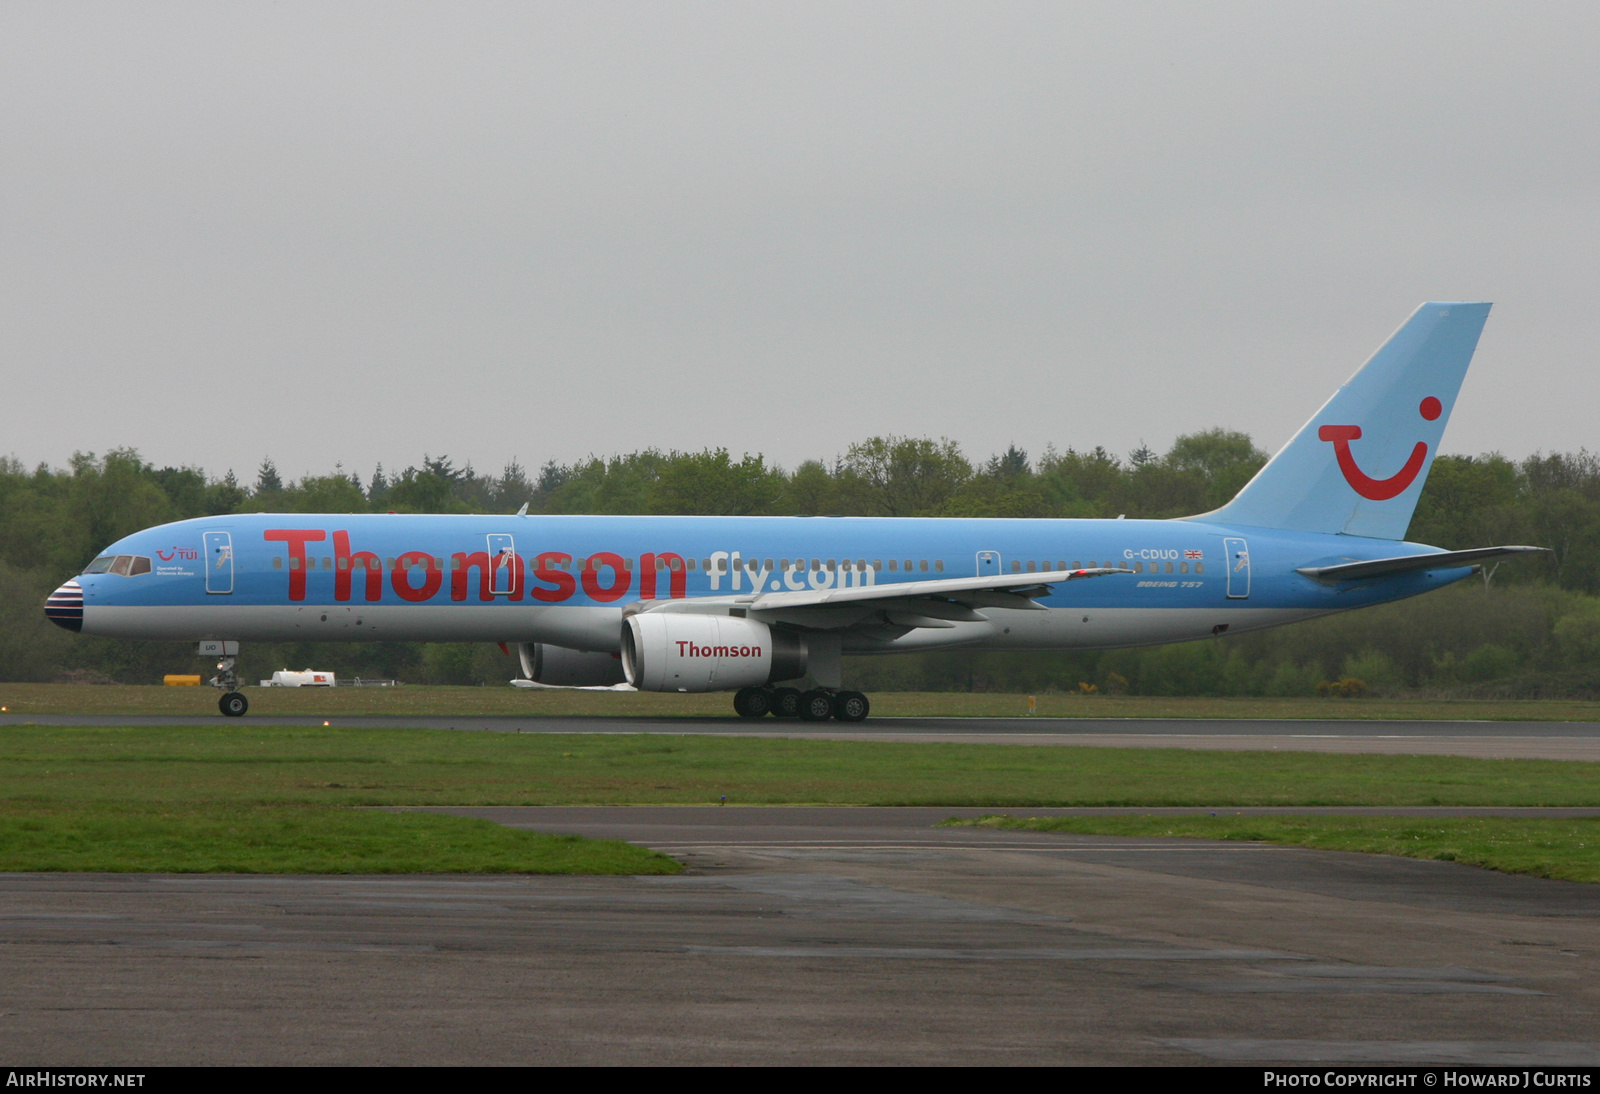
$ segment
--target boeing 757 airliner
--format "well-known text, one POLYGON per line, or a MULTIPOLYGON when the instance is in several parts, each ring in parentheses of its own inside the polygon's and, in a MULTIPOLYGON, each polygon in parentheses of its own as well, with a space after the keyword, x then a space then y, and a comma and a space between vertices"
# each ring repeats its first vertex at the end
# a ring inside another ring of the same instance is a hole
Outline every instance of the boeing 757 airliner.
POLYGON ((581 687, 626 683, 642 691, 734 691, 738 714, 860 721, 869 713, 867 696, 841 689, 840 656, 958 648, 1024 650, 1121 647, 1176 642, 1264 628, 1412 596, 1463 579, 1486 559, 1541 550, 1517 545, 1451 551, 1402 541, 1490 307, 1483 302, 1422 305, 1230 502, 1214 512, 1176 520, 943 519, 243 514, 165 524, 119 540, 49 598, 45 612, 57 625, 89 635, 199 642, 200 654, 217 656, 221 712, 236 717, 248 709, 233 668, 240 641, 483 641, 518 645, 525 683, 581 687))

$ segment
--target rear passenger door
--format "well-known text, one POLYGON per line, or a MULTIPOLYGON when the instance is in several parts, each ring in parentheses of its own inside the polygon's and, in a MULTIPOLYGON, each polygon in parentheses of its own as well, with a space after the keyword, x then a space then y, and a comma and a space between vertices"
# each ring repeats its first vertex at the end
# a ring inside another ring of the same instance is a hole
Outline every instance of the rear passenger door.
POLYGON ((1249 551, 1246 541, 1241 538, 1225 538, 1223 542, 1227 568, 1227 597, 1237 599, 1248 598, 1250 591, 1251 577, 1249 551))

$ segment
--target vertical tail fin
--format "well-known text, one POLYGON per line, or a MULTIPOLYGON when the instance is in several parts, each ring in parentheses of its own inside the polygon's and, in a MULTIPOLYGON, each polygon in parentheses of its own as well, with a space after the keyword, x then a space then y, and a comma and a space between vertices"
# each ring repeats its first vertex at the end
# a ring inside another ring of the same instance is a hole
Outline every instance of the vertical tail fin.
POLYGON ((1258 527, 1355 535, 1394 540, 1403 539, 1490 308, 1488 303, 1429 303, 1423 304, 1228 504, 1197 519, 1258 527))

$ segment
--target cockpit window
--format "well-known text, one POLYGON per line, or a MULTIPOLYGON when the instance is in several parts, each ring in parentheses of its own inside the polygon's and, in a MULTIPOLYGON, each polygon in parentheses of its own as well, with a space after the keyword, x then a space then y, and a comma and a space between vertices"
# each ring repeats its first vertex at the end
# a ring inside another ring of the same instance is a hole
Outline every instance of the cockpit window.
POLYGON ((86 574, 110 573, 122 576, 134 576, 152 573, 152 560, 147 556, 118 555, 98 557, 82 572, 86 574))

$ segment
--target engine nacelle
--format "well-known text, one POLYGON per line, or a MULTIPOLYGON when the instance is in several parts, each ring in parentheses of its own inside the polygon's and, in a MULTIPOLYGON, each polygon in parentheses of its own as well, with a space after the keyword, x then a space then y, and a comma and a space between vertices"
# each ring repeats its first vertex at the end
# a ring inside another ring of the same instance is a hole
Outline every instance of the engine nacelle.
POLYGON ((808 648, 802 637, 747 618, 706 614, 645 612, 625 619, 621 633, 622 663, 629 683, 640 690, 700 692, 735 689, 799 677, 805 674, 808 648))
POLYGON ((525 679, 553 686, 578 687, 610 686, 624 682, 623 664, 615 653, 581 651, 544 643, 517 643, 518 653, 525 679))

